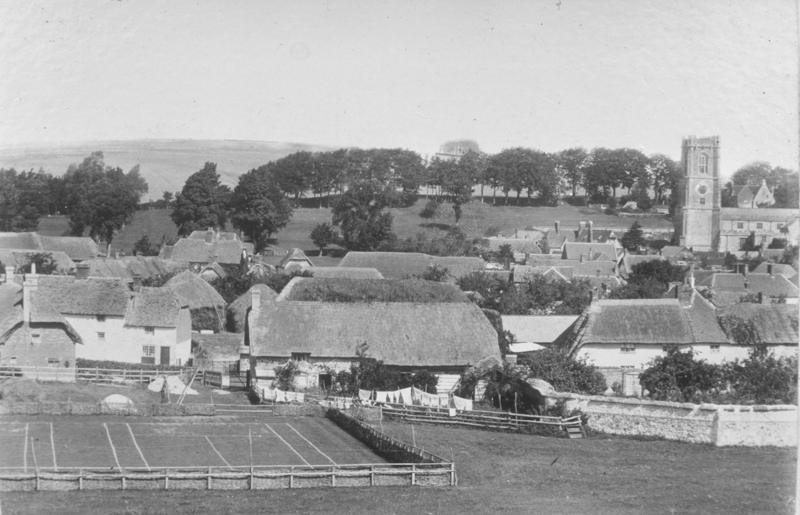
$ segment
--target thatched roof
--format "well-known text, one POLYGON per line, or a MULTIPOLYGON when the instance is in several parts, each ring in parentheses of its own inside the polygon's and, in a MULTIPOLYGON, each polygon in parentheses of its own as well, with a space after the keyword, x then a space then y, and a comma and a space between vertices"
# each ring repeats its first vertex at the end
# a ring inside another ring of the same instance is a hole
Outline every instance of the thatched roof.
POLYGON ((420 276, 426 273, 431 266, 447 267, 452 277, 459 278, 473 272, 483 270, 486 263, 479 257, 452 257, 432 256, 421 253, 383 252, 349 252, 340 262, 339 267, 346 268, 376 268, 385 279, 400 279, 413 276, 420 276))
POLYGON ((714 309, 699 302, 691 307, 683 307, 678 299, 636 299, 634 300, 602 300, 594 302, 557 341, 557 345, 566 345, 573 354, 584 345, 599 344, 620 344, 687 345, 699 343, 727 343, 727 339, 717 325, 714 309))
POLYGON ((612 243, 598 243, 576 242, 566 242, 562 252, 562 259, 579 260, 583 255, 584 261, 594 261, 598 260, 611 261, 618 261, 616 246, 612 243))
POLYGON ((99 315, 116 316, 125 316, 131 292, 123 280, 112 278, 101 278, 91 277, 83 280, 79 280, 72 276, 51 276, 43 275, 38 278, 38 294, 47 300, 59 313, 68 314, 95 316, 99 315))
POLYGON ((173 291, 184 305, 188 305, 192 310, 206 308, 221 308, 224 310, 226 303, 222 297, 210 284, 200 277, 189 271, 184 271, 171 278, 164 286, 173 291))
POLYGON ((493 251, 499 251, 503 245, 509 245, 512 251, 515 252, 529 254, 541 254, 542 251, 538 243, 542 236, 540 233, 539 238, 534 239, 528 238, 517 238, 491 237, 480 240, 483 246, 484 242, 486 247, 493 251))
POLYGON ((358 268, 326 267, 315 267, 309 270, 315 278, 325 278, 330 279, 334 278, 353 279, 382 279, 384 278, 378 270, 374 268, 358 268))
POLYGON ((198 274, 206 280, 213 280, 219 278, 223 278, 227 277, 227 273, 220 264, 215 262, 203 266, 198 274))
POLYGON ((64 252, 72 261, 81 261, 95 257, 100 254, 98 246, 91 238, 79 237, 69 237, 41 236, 33 231, 25 233, 0 233, 0 249, 15 250, 28 250, 40 252, 64 252))
POLYGON ((235 333, 201 334, 193 331, 191 338, 192 347, 195 358, 199 360, 218 361, 234 361, 240 358, 239 349, 244 344, 244 335, 235 333))
POLYGON ((231 241, 240 240, 238 234, 234 232, 217 231, 217 230, 212 229, 210 230, 200 230, 192 231, 188 238, 198 240, 204 240, 208 239, 213 240, 227 240, 231 241))
POLYGON ((278 296, 276 292, 264 284, 255 284, 245 293, 233 301, 228 307, 226 312, 227 324, 228 330, 237 333, 243 333, 245 329, 247 315, 252 305, 252 293, 255 289, 260 292, 260 301, 262 302, 275 300, 278 296))
POLYGON ((721 310, 722 315, 734 315, 752 322, 760 339, 763 344, 780 345, 797 345, 799 337, 798 332, 798 311, 796 305, 743 303, 727 307, 721 310))
MULTIPOLYGON (((35 250, 5 249, 0 249, 0 261, 5 266, 13 266, 17 269, 24 267, 28 264, 30 256, 43 251, 35 250)), ((57 266, 59 272, 68 273, 75 269, 75 263, 66 253, 59 251, 47 251, 57 266)))
POLYGON ((172 328, 178 326, 181 307, 181 302, 173 291, 167 288, 144 288, 139 292, 134 294, 129 304, 125 319, 125 324, 131 326, 147 326, 172 328))
POLYGON ((262 305, 258 313, 251 312, 250 333, 251 355, 289 358, 293 352, 310 353, 312 357, 355 359, 357 347, 365 342, 368 346, 370 357, 382 360, 388 365, 417 367, 466 366, 474 364, 485 357, 499 355, 496 332, 481 310, 473 303, 436 304, 375 303, 275 302, 262 305))
POLYGON ((278 264, 278 268, 285 268, 289 264, 293 262, 306 262, 309 266, 313 266, 313 264, 309 258, 305 254, 301 249, 297 248, 293 248, 278 264))
POLYGON ((530 316, 502 315, 503 329, 511 332, 515 337, 515 342, 552 343, 574 323, 578 319, 578 315, 566 316, 530 316))
POLYGON ((278 299, 282 301, 316 301, 353 303, 386 302, 440 303, 471 302, 457 286, 452 284, 414 279, 408 280, 318 278, 295 277, 284 289, 278 299))
MULTIPOLYGON (((23 322, 23 300, 22 287, 15 283, 0 284, 0 344, 5 343, 11 335, 23 322)), ((32 291, 30 298, 30 323, 35 324, 56 324, 62 326, 69 337, 76 343, 83 343, 79 334, 49 302, 46 297, 37 291, 32 291)))
POLYGON ((173 247, 171 251, 170 259, 178 261, 184 261, 192 263, 209 263, 216 262, 222 264, 239 264, 242 257, 242 250, 247 251, 247 245, 243 242, 236 240, 218 240, 208 243, 204 240, 190 239, 183 238, 179 240, 173 247))

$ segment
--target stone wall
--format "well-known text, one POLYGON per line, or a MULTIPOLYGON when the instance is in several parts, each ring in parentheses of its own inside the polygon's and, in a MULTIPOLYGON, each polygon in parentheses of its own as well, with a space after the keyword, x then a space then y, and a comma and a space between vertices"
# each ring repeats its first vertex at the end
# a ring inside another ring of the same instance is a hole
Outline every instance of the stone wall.
POLYGON ((612 397, 590 396, 560 393, 550 399, 565 400, 568 410, 579 409, 589 416, 587 426, 597 431, 612 434, 634 436, 649 436, 695 443, 706 443, 722 446, 738 445, 751 447, 768 446, 796 446, 798 441, 798 408, 792 405, 749 406, 679 403, 612 397))

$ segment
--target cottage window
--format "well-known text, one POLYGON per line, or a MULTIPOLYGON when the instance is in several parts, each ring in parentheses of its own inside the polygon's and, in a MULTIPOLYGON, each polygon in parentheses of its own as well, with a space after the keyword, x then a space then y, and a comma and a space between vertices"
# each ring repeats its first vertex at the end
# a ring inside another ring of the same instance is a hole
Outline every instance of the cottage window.
POLYGON ((707 174, 708 172, 708 157, 706 154, 702 154, 699 156, 698 163, 698 168, 699 172, 703 174, 707 174))
POLYGON ((157 348, 153 345, 144 345, 142 355, 145 357, 155 357, 155 348, 157 348))
POLYGON ((56 358, 48 358, 47 361, 48 367, 58 367, 60 364, 60 359, 56 358))
POLYGON ((99 342, 105 342, 105 332, 98 332, 97 334, 97 338, 99 342))
POLYGON ((32 333, 31 336, 31 343, 32 345, 41 344, 42 342, 41 334, 39 333, 32 333))
POLYGON ((744 223, 742 222, 737 222, 737 229, 744 229, 744 223))
POLYGON ((630 343, 626 343, 621 345, 621 353, 634 353, 635 351, 635 344, 630 343))
POLYGON ((702 197, 699 199, 699 203, 702 205, 704 205, 706 203, 706 199, 702 197))
POLYGON ((716 344, 718 345, 711 345, 710 348, 710 352, 713 353, 719 353, 720 351, 720 345, 716 344))
POLYGON ((145 326, 144 330, 146 335, 154 335, 155 333, 155 328, 152 326, 145 326))
POLYGON ((756 226, 757 229, 763 229, 763 223, 757 223, 756 226))
POLYGON ((97 315, 96 318, 97 322, 104 323, 106 320, 106 316, 104 315, 97 315))
POLYGON ((310 353, 297 353, 293 352, 291 355, 291 359, 295 361, 308 361, 310 357, 310 353))

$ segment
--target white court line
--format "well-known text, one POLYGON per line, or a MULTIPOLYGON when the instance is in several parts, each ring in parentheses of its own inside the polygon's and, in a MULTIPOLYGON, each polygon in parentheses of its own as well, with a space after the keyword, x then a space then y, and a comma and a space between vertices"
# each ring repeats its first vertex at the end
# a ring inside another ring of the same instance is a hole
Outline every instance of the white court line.
POLYGON ((314 468, 311 464, 304 459, 302 455, 298 452, 287 442, 273 429, 267 424, 263 424, 270 430, 285 444, 296 454, 300 457, 303 462, 307 465, 313 468, 314 468))
POLYGON ((57 471, 58 469, 56 459, 56 455, 54 441, 54 431, 52 421, 50 424, 50 432, 51 446, 53 457, 54 470, 57 471))
POLYGON ((142 452, 137 442, 133 433, 130 425, 126 423, 126 425, 128 428, 135 446, 140 455, 141 458, 148 470, 151 470, 149 465, 144 457, 142 452))
POLYGON ((205 438, 209 444, 212 448, 227 466, 231 469, 233 468, 215 447, 208 437, 209 436, 205 436, 205 438))
POLYGON ((117 454, 112 440, 110 434, 109 430, 106 423, 102 424, 104 425, 107 435, 109 442, 111 446, 115 461, 119 469, 123 469, 122 468, 118 460, 117 454))
POLYGON ((27 471, 27 460, 28 438, 28 431, 29 427, 27 422, 25 428, 25 435, 24 456, 24 469, 26 473, 27 471))
POLYGON ((334 465, 338 465, 331 458, 324 453, 310 441, 307 439, 292 426, 290 424, 286 423, 286 425, 290 428, 296 433, 304 440, 307 442, 316 450, 327 459, 334 465))

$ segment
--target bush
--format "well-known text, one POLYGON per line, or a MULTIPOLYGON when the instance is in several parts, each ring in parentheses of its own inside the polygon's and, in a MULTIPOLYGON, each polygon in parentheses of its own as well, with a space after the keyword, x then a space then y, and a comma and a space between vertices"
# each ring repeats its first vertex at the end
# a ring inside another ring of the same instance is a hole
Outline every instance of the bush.
POLYGON ((660 356, 653 359, 648 367, 639 377, 641 385, 650 392, 650 396, 657 400, 680 402, 701 402, 710 398, 719 388, 724 375, 721 367, 696 359, 691 349, 683 352, 676 347, 672 347, 667 350, 666 356, 660 356))
POLYGON ((726 366, 725 375, 734 394, 734 398, 736 403, 787 404, 797 404, 798 400, 797 381, 798 359, 794 356, 786 358, 775 358, 772 352, 768 351, 766 347, 756 346, 751 350, 749 358, 742 361, 736 360, 726 366))
POLYGON ((579 359, 571 357, 566 353, 556 349, 544 349, 519 356, 518 363, 531 369, 529 377, 542 379, 548 382, 558 391, 568 392, 592 395, 600 395, 608 388, 605 378, 598 369, 584 358, 579 359))
POLYGON ((425 219, 430 219, 435 217, 438 213, 439 209, 441 205, 437 199, 430 199, 425 205, 423 209, 419 214, 419 216, 425 219))
POLYGON ((187 367, 179 366, 158 365, 139 363, 135 363, 119 362, 107 360, 91 360, 83 358, 76 358, 76 368, 94 368, 120 370, 146 370, 177 371, 182 370, 187 367))

